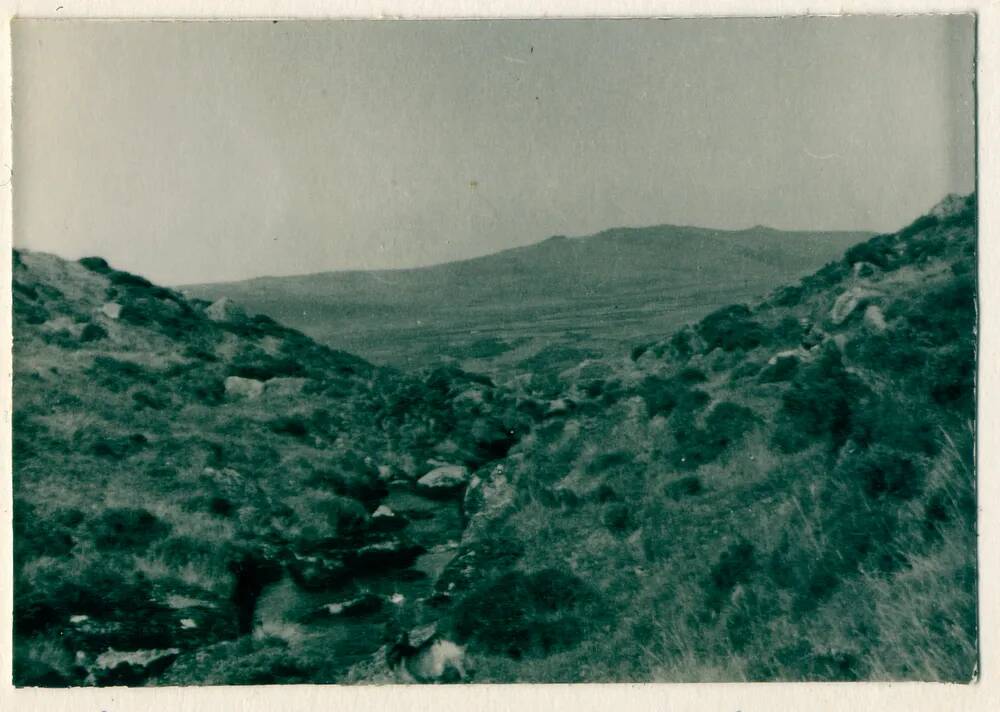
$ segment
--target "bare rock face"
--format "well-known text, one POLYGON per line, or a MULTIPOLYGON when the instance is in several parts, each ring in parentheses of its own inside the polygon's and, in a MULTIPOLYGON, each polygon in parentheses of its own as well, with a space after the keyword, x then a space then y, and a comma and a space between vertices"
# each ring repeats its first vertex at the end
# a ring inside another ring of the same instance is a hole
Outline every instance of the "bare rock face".
POLYGON ((227 398, 234 399, 242 399, 253 400, 259 398, 264 391, 265 387, 265 383, 257 380, 235 376, 230 376, 225 379, 225 391, 227 398))
POLYGON ((217 322, 231 322, 246 319, 246 314, 244 310, 227 297, 222 297, 213 303, 205 309, 205 315, 211 320, 217 322))
POLYGON ((830 313, 830 320, 836 325, 843 324, 847 319, 857 308, 873 299, 883 296, 882 292, 866 287, 854 287, 841 294, 836 300, 830 313))

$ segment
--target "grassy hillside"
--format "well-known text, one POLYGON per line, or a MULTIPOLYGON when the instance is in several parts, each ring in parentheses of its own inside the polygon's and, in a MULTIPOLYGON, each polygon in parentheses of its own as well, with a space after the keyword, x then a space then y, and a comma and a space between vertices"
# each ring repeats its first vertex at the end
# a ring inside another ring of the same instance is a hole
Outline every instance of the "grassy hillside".
POLYGON ((14 251, 14 376, 15 678, 18 684, 135 684, 160 677, 171 663, 197 651, 199 664, 185 681, 257 682, 337 679, 350 664, 381 646, 388 609, 382 596, 370 604, 378 608, 348 640, 321 623, 299 639, 306 660, 283 666, 272 650, 274 621, 262 620, 261 596, 268 588, 293 582, 306 618, 325 604, 371 592, 398 580, 408 593, 430 585, 413 562, 451 537, 455 522, 432 513, 411 525, 396 499, 425 512, 441 506, 412 493, 414 482, 439 460, 475 468, 507 453, 523 419, 510 399, 485 379, 451 370, 410 378, 327 348, 262 316, 251 317, 229 304, 191 301, 92 257, 72 264, 50 255, 14 251), (398 513, 390 522, 371 516, 390 497, 398 513), (233 653, 236 639, 253 649, 233 653))
MULTIPOLYGON (((820 270, 752 305, 726 305, 675 331, 648 332, 615 355, 555 344, 512 365, 503 384, 451 366, 407 374, 337 351, 230 302, 191 299, 89 257, 74 264, 49 255, 14 251, 14 409, 15 683, 22 685, 368 682, 396 680, 387 663, 399 637, 432 625, 438 636, 465 646, 476 681, 971 679, 976 669, 975 465, 975 199, 949 199, 904 230, 859 243, 820 270)), ((524 251, 565 249, 560 240, 524 251)))
POLYGON ((849 250, 843 258, 752 307, 728 306, 660 341, 636 347, 628 359, 585 362, 558 377, 563 409, 540 423, 508 458, 505 475, 515 493, 511 503, 466 541, 455 562, 479 561, 481 571, 451 570, 458 587, 450 618, 457 636, 479 653, 479 681, 615 680, 922 679, 968 681, 977 670, 974 441, 975 307, 975 201, 952 199, 897 234, 879 236, 849 250), (481 552, 499 547, 507 554, 499 565, 481 552))
POLYGON ((581 238, 554 237, 540 243, 479 258, 421 269, 316 274, 298 277, 267 278, 186 288, 193 295, 213 299, 226 296, 301 330, 325 344, 358 353, 375 362, 411 368, 447 363, 500 375, 520 370, 522 362, 537 355, 558 365, 587 354, 614 355, 648 334, 668 332, 722 305, 761 296, 774 287, 810 272, 871 235, 854 232, 828 233, 784 232, 760 227, 736 232, 664 225, 637 229, 620 228, 581 238))

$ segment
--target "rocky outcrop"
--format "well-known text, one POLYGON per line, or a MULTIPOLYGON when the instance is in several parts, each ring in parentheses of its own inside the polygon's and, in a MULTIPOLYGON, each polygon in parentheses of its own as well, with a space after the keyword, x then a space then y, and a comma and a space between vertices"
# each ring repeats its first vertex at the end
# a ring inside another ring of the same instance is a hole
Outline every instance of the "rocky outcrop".
POLYGON ((858 307, 866 304, 872 300, 883 296, 882 292, 867 287, 859 286, 847 290, 837 298, 830 312, 830 320, 835 325, 841 325, 853 314, 858 307))
POLYGON ((247 318, 246 312, 239 306, 227 297, 222 297, 205 308, 205 314, 211 321, 218 322, 232 322, 244 320, 247 318))

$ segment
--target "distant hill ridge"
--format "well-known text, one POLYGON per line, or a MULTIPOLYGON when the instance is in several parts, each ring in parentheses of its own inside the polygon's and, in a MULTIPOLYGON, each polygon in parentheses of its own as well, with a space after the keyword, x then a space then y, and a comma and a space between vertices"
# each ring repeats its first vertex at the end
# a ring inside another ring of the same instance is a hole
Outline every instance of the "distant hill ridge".
POLYGON ((669 330, 717 305, 759 297, 776 286, 816 269, 872 234, 863 232, 785 232, 766 227, 730 231, 705 228, 664 225, 638 228, 615 228, 584 237, 555 237, 481 257, 422 268, 321 273, 287 277, 263 277, 239 282, 187 286, 183 291, 208 300, 228 296, 252 309, 299 328, 323 343, 358 353, 371 360, 409 367, 434 364, 445 354, 461 362, 477 337, 471 336, 487 323, 506 344, 522 343, 520 355, 559 343, 567 333, 583 329, 609 353, 642 334, 669 330))

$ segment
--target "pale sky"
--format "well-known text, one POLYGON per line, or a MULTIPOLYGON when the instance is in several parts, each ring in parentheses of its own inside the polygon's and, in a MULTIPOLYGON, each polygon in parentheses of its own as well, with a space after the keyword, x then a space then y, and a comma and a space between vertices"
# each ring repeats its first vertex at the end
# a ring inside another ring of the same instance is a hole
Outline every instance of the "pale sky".
POLYGON ((22 21, 14 22, 14 245, 67 256, 102 255, 117 266, 171 285, 264 275, 417 266, 481 255, 558 234, 583 235, 611 227, 670 223, 735 229, 761 224, 788 229, 898 229, 950 192, 969 192, 974 188, 973 21, 971 16, 902 18, 720 19, 652 21, 223 22, 219 23, 22 21))

